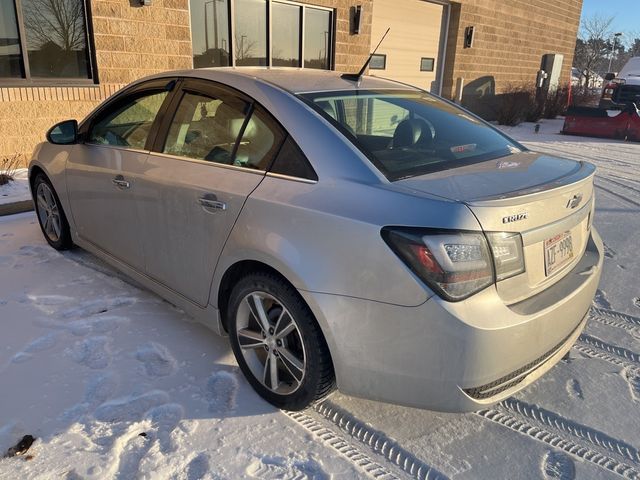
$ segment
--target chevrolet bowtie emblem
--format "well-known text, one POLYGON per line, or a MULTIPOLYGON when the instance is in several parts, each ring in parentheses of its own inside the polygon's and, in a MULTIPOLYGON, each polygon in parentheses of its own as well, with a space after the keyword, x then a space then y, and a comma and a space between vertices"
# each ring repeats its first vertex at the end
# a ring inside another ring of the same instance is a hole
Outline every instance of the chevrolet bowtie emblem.
POLYGON ((583 197, 581 193, 573 196, 567 203, 566 208, 574 209, 575 208, 579 205, 582 200, 583 197))

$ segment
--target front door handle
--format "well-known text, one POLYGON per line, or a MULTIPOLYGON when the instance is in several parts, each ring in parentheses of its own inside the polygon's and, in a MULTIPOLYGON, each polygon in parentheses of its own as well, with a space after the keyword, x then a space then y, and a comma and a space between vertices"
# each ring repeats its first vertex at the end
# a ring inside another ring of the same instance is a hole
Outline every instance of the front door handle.
POLYGON ((227 207, 226 203, 218 200, 215 194, 206 194, 198 199, 198 203, 207 209, 212 209, 225 211, 227 207))
POLYGON ((125 178, 121 175, 117 175, 112 181, 112 183, 116 186, 121 189, 126 189, 130 188, 130 183, 127 181, 123 179, 125 178))

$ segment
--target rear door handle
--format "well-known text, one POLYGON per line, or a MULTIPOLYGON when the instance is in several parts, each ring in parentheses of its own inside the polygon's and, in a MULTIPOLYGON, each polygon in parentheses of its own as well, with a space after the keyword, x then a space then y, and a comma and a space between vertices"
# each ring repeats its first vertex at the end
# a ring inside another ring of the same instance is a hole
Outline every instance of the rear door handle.
POLYGON ((198 199, 198 203, 204 207, 208 209, 212 209, 225 211, 227 207, 225 203, 221 201, 217 200, 216 194, 206 194, 198 199))
POLYGON ((121 189, 126 189, 130 188, 130 183, 127 181, 123 179, 125 178, 121 175, 117 175, 112 181, 112 183, 116 186, 121 189))

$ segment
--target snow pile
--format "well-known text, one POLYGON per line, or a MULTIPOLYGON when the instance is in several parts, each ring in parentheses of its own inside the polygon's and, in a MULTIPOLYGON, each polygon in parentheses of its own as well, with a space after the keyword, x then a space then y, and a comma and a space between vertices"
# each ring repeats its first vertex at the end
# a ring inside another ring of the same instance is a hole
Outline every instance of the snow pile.
POLYGON ((0 205, 17 202, 31 200, 31 196, 28 181, 28 172, 26 168, 24 169, 18 169, 14 176, 14 180, 4 185, 0 185, 0 205))

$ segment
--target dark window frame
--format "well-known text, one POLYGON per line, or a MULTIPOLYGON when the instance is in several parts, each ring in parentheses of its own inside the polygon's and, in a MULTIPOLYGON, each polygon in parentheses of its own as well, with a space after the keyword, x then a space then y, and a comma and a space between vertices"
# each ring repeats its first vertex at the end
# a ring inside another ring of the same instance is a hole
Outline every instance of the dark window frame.
POLYGON ((372 70, 384 70, 386 69, 386 65, 387 55, 385 54, 373 54, 371 57, 371 61, 368 67, 372 70), (373 62, 376 58, 381 58, 383 63, 382 67, 377 67, 373 62))
POLYGON ((16 19, 22 63, 22 78, 10 77, 0 77, 0 87, 62 87, 85 86, 94 86, 99 84, 94 42, 94 33, 92 19, 91 3, 90 0, 81 0, 84 7, 84 23, 87 42, 87 55, 88 71, 92 78, 50 78, 32 77, 30 70, 23 11, 22 8, 22 0, 13 0, 14 7, 16 12, 16 19))
POLYGON ((433 72, 435 69, 435 58, 429 57, 422 57, 420 61, 420 71, 425 72, 433 72), (431 63, 431 67, 429 68, 423 68, 424 65, 423 65, 425 61, 430 61, 431 63))

